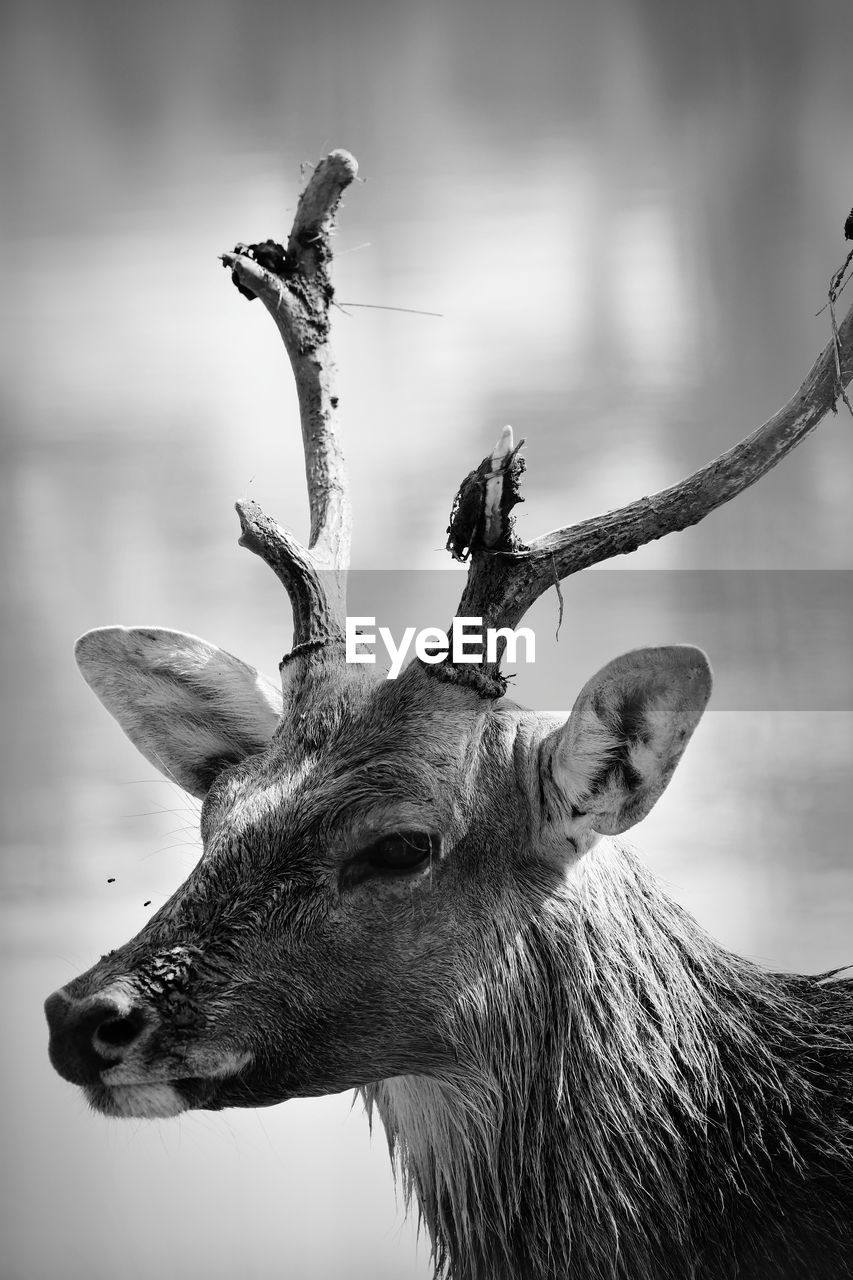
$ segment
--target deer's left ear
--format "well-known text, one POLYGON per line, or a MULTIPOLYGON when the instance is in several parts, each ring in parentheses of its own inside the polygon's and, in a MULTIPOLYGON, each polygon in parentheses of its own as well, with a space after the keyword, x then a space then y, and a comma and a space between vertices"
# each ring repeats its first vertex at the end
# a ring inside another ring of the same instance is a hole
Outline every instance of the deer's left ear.
POLYGON ((540 780, 546 820, 560 819, 577 835, 587 830, 608 835, 624 832, 645 817, 664 790, 706 706, 711 691, 712 677, 708 661, 703 651, 686 645, 633 651, 608 663, 583 688, 566 723, 544 739, 540 756, 540 780))

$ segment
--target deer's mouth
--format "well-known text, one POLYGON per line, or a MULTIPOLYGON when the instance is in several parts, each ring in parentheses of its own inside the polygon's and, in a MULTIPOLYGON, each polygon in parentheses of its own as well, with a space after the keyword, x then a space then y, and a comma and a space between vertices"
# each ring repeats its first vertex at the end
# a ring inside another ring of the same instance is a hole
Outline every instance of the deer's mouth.
MULTIPOLYGON (((144 1118, 171 1118, 189 1110, 205 1109, 217 1110, 230 1105, 240 1105, 229 1098, 229 1085, 233 1088, 236 1083, 222 1078, 188 1077, 179 1079, 117 1084, 98 1083, 83 1086, 85 1095, 92 1109, 111 1117, 144 1118)), ((234 1093, 242 1093, 242 1089, 237 1089, 234 1093)))
POLYGON ((83 1084, 82 1089, 92 1109, 113 1118, 170 1118, 191 1110, 220 1110, 228 1107, 253 1108, 275 1105, 292 1097, 295 1091, 278 1087, 271 1088, 245 1077, 242 1069, 230 1074, 192 1076, 146 1080, 110 1080, 111 1072, 104 1072, 100 1081, 83 1084))
POLYGON ((82 1087, 92 1109, 113 1117, 169 1118, 191 1109, 215 1109, 234 1104, 229 1100, 232 1093, 243 1094, 245 1087, 240 1081, 241 1072, 251 1063, 251 1054, 201 1052, 199 1056, 204 1059, 203 1074, 171 1077, 167 1072, 153 1071, 150 1075, 137 1064, 123 1063, 101 1072, 98 1079, 83 1083, 82 1087))

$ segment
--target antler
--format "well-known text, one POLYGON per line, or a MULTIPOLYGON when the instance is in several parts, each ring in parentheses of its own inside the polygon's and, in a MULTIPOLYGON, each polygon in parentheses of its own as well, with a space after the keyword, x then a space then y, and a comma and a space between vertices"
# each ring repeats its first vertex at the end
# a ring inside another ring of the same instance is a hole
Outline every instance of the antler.
MULTIPOLYGON (((565 578, 593 564, 636 550, 642 545, 695 524, 755 482, 812 432, 840 396, 848 403, 845 389, 853 377, 853 306, 838 326, 832 309, 833 337, 790 402, 748 437, 676 485, 611 512, 547 534, 525 547, 514 535, 509 509, 519 500, 517 484, 523 465, 512 445, 512 431, 506 428, 492 455, 464 481, 454 505, 448 547, 457 559, 471 559, 467 582, 456 616, 482 618, 484 627, 515 627, 538 597, 565 578)), ((487 696, 498 696, 506 685, 498 672, 504 645, 499 645, 497 662, 455 669, 450 662, 426 668, 440 678, 470 683, 487 696)), ((832 278, 830 309, 839 291, 844 268, 832 278)))
POLYGON ((243 532, 239 543, 265 559, 287 589, 293 608, 294 631, 291 657, 345 638, 345 582, 350 553, 351 513, 342 452, 336 432, 336 399, 333 383, 334 366, 329 343, 329 308, 334 295, 328 271, 331 258, 330 237, 341 194, 357 175, 357 161, 345 150, 335 150, 319 162, 301 195, 286 248, 274 242, 236 246, 234 252, 222 254, 222 262, 232 269, 232 280, 245 297, 259 297, 273 317, 283 339, 295 377, 299 405, 311 523, 307 549, 251 501, 236 504, 243 532))
MULTIPOLYGON (((447 546, 457 559, 472 559, 457 617, 481 617, 483 627, 515 627, 538 597, 573 573, 694 524, 754 483, 811 433, 840 396, 849 407, 846 388, 853 378, 853 306, 838 325, 833 308, 853 253, 832 279, 828 296, 834 335, 791 400, 768 421, 734 447, 676 485, 616 510, 545 535, 526 546, 514 535, 511 508, 521 500, 517 485, 525 465, 507 427, 492 453, 464 481, 455 500, 447 546)), ((237 247, 221 257, 241 293, 262 299, 279 328, 294 372, 300 412, 311 523, 307 549, 251 501, 236 504, 242 527, 240 543, 259 555, 272 567, 290 595, 294 618, 293 649, 284 661, 345 640, 345 576, 349 561, 351 515, 342 452, 337 438, 332 356, 329 345, 329 308, 334 295, 328 272, 333 221, 343 191, 357 176, 357 162, 347 151, 335 150, 318 164, 300 198, 286 248, 272 241, 237 247)), ((505 686, 499 670, 504 645, 498 645, 497 661, 456 668, 451 661, 425 668, 441 678, 469 683, 490 697, 500 694, 505 686)))

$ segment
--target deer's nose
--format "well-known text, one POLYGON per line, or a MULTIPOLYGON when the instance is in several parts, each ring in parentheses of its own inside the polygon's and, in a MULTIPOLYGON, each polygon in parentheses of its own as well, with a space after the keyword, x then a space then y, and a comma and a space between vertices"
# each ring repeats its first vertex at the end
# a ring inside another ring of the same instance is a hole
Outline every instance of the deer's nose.
POLYGON ((49 1051, 50 1060, 59 1074, 68 1081, 80 1085, 96 1083, 102 1071, 122 1062, 131 1048, 139 1041, 151 1021, 148 1014, 142 1008, 130 1007, 107 995, 97 995, 80 999, 72 997, 61 990, 51 995, 45 1003, 45 1012, 50 1032, 49 1051))

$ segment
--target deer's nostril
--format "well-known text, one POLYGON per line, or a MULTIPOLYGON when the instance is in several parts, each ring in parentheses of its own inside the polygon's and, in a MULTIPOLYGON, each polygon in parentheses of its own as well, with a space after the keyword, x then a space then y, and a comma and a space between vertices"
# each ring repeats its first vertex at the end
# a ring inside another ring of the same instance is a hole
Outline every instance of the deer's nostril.
POLYGON ((95 1031, 95 1039, 114 1047, 121 1047, 129 1045, 137 1038, 146 1023, 143 1015, 131 1013, 130 1015, 110 1018, 99 1025, 95 1031))

